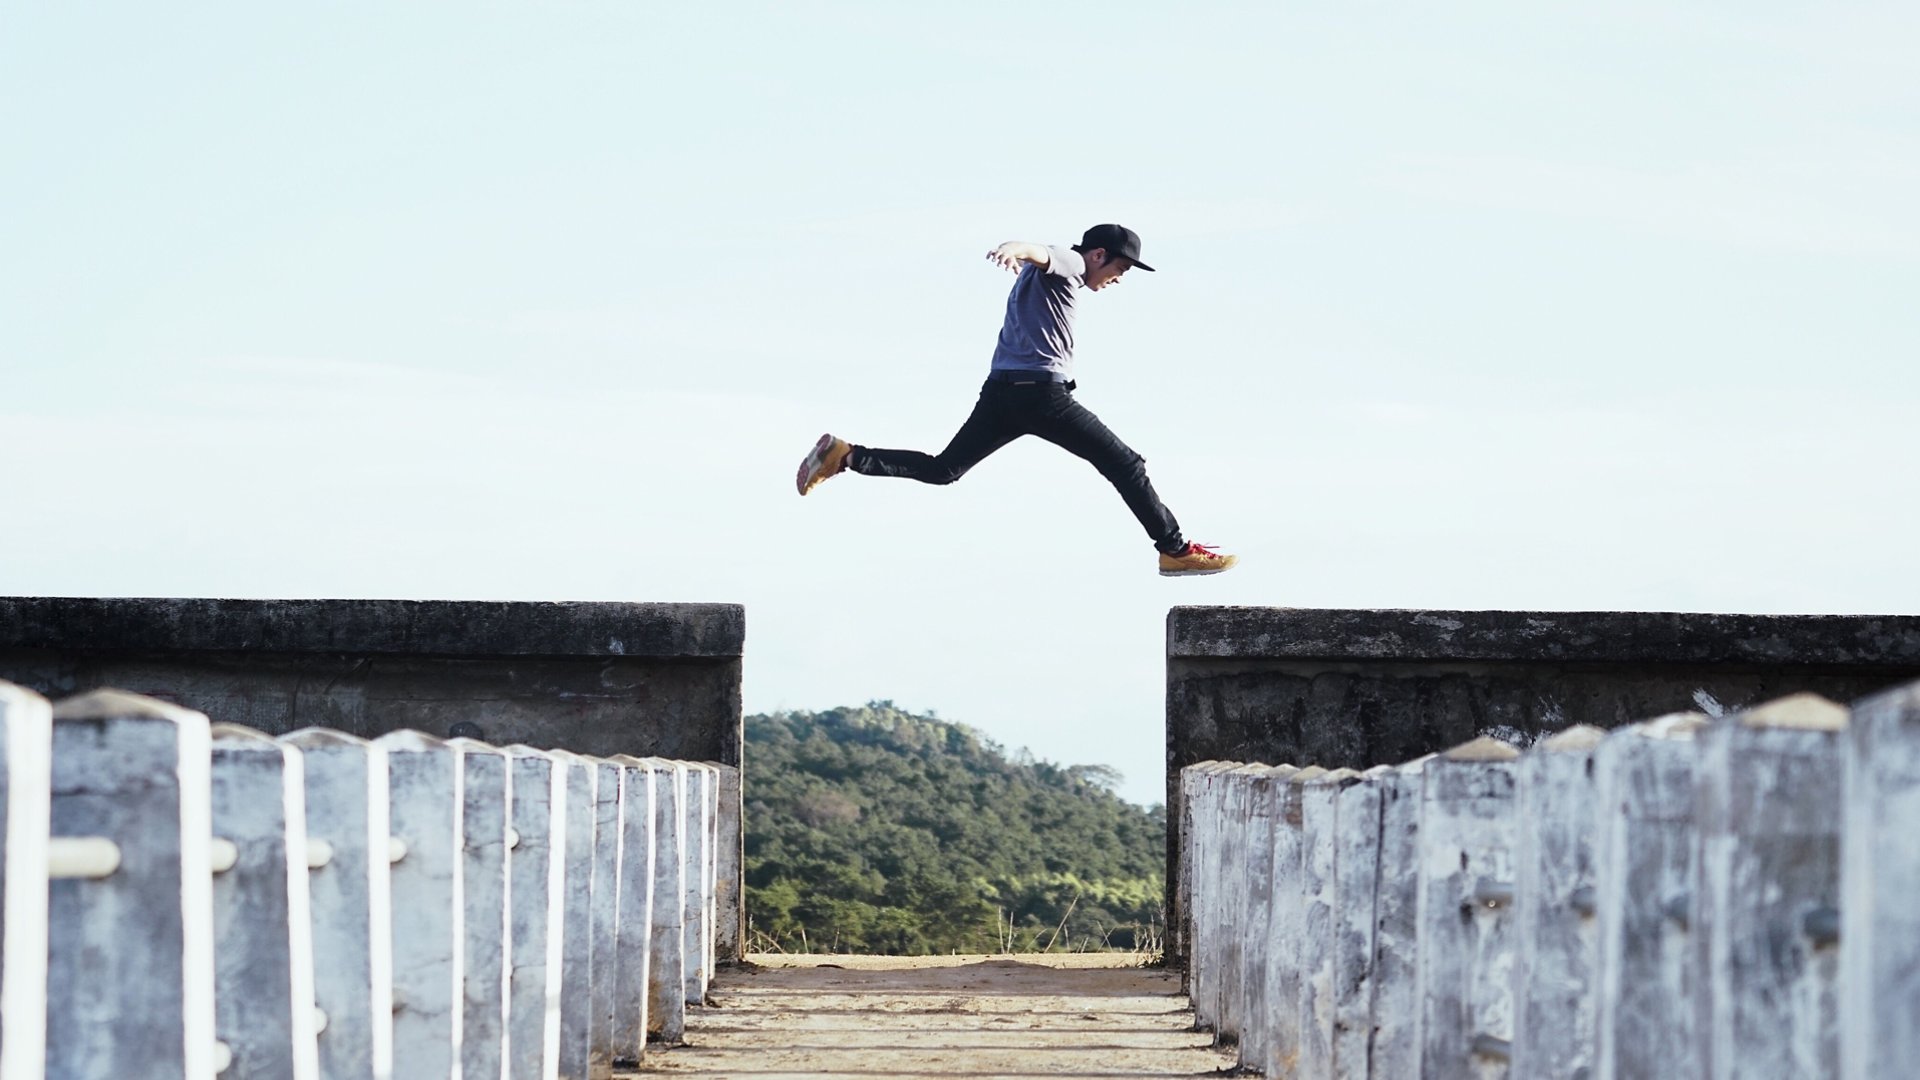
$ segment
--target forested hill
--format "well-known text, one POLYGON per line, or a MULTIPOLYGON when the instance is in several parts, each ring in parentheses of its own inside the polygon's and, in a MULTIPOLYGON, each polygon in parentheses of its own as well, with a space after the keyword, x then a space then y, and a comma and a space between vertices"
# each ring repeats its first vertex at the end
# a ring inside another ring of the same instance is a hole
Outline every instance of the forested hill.
POLYGON ((901 954, 1159 947, 1165 820, 1162 808, 1131 805, 1110 790, 1118 775, 1105 766, 1062 766, 1008 753, 972 729, 874 702, 864 707, 746 717, 746 873, 754 949, 901 954))

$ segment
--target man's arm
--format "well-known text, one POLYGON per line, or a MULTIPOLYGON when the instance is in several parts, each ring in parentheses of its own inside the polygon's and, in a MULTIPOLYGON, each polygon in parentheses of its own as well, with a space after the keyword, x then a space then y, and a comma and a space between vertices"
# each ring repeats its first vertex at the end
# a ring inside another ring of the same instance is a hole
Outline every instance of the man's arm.
POLYGON ((1046 246, 1029 242, 1009 241, 988 252, 986 258, 1005 269, 1019 271, 1025 263, 1031 263, 1045 269, 1051 261, 1051 254, 1046 246))

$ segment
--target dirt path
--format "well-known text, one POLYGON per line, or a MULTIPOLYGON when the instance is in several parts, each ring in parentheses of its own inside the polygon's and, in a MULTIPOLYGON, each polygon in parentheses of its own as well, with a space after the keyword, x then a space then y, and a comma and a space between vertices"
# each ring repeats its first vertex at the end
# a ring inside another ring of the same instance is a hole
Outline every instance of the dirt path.
POLYGON ((830 1077, 996 1077, 1161 1078, 1207 1076, 1232 1068, 1232 1057, 1210 1049, 1211 1036, 1192 1031, 1193 1017, 1175 974, 1124 966, 1130 958, 1115 953, 986 957, 753 956, 754 969, 723 972, 713 987, 710 1007, 690 1011, 686 1046, 651 1051, 644 1070, 620 1075, 813 1080, 830 1077))

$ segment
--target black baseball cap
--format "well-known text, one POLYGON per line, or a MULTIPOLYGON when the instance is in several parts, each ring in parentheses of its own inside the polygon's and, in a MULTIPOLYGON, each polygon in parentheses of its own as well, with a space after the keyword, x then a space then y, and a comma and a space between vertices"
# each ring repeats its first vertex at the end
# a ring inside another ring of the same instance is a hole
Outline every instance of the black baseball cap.
POLYGON ((1154 268, 1141 261, 1140 257, 1141 243, 1138 234, 1121 225, 1108 223, 1095 225, 1087 230, 1076 250, 1083 251, 1098 248, 1126 257, 1135 266, 1144 271, 1154 272, 1154 268))

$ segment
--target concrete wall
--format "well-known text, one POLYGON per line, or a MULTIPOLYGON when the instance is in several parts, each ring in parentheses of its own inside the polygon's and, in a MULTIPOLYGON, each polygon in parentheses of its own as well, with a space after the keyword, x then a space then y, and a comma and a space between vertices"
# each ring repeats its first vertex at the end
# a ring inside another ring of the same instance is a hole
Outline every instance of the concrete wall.
MULTIPOLYGON (((1413 760, 1493 731, 1521 741, 1580 723, 1610 729, 1642 718, 1690 710, 1716 715, 1801 691, 1847 702, 1920 677, 1920 616, 1771 616, 1675 613, 1364 610, 1175 606, 1168 615, 1166 716, 1168 807, 1179 806, 1178 776, 1182 768, 1208 760, 1361 768, 1413 760)), ((1179 832, 1168 830, 1169 954, 1183 963, 1188 949, 1178 905, 1179 832)))
MULTIPOLYGON (((259 600, 0 597, 0 678, 55 698, 113 686, 274 735, 317 726, 368 739, 399 730, 571 751, 603 758, 620 754, 742 765, 741 681, 745 615, 741 605, 364 600, 259 600)), ((744 930, 730 927, 723 941, 744 941, 744 930)), ((731 911, 744 928, 744 912, 736 902, 731 911)), ((727 819, 740 822, 737 805, 727 819)))

